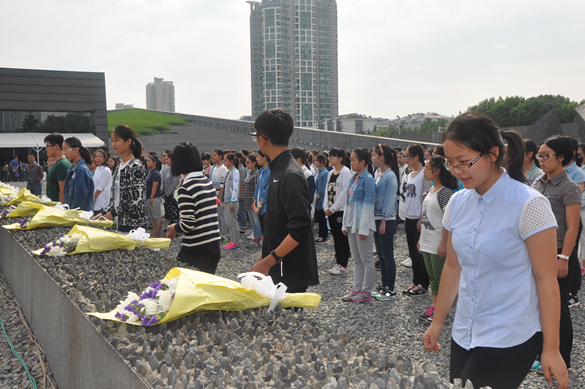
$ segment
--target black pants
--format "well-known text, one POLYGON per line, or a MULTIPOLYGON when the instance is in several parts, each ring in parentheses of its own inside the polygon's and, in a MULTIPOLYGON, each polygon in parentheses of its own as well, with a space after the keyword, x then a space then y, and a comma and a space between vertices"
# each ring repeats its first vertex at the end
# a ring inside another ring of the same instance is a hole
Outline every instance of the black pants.
POLYGON ((409 253, 412 262, 413 280, 413 285, 420 285, 427 290, 430 282, 424 261, 423 255, 418 251, 417 246, 420 236, 420 231, 417 230, 417 224, 419 219, 410 219, 406 218, 405 223, 405 228, 409 253))
POLYGON ((450 367, 450 380, 453 384, 454 378, 460 378, 464 387, 468 378, 475 388, 489 386, 494 389, 517 389, 528 374, 538 352, 542 345, 542 332, 538 332, 527 341, 514 347, 504 348, 477 347, 468 351, 461 347, 453 340, 451 344, 450 367))
MULTIPOLYGON (((560 352, 568 368, 571 368, 570 358, 573 342, 573 332, 572 321, 568 305, 569 295, 572 285, 572 276, 573 272, 580 271, 580 267, 577 255, 577 247, 576 245, 570 256, 569 261, 568 275, 566 277, 557 279, 559 284, 561 305, 560 320, 560 352)), ((562 249, 558 249, 558 253, 561 253, 562 249)), ((560 261, 565 259, 557 259, 560 261)))
POLYGON ((164 205, 165 217, 169 224, 177 223, 179 218, 179 213, 178 204, 175 198, 171 195, 172 196, 165 196, 164 199, 165 200, 164 205))
POLYGON ((583 227, 582 220, 580 220, 579 228, 575 247, 574 251, 576 252, 578 265, 573 273, 569 273, 569 276, 571 276, 571 287, 570 291, 571 295, 576 296, 580 290, 582 282, 581 267, 579 263, 578 254, 579 241, 580 239, 583 227))
POLYGON ((323 209, 319 210, 315 210, 315 219, 319 226, 319 237, 324 238, 322 239, 327 239, 328 233, 327 222, 325 213, 323 209))
POLYGON ((211 274, 215 274, 220 257, 220 252, 213 254, 203 252, 203 253, 196 250, 188 249, 181 247, 181 249, 177 256, 177 260, 181 262, 185 263, 190 266, 198 269, 203 272, 206 272, 211 274))
POLYGON ((335 213, 328 217, 330 228, 331 226, 331 234, 334 240, 334 245, 336 256, 336 263, 344 267, 347 267, 350 253, 350 249, 349 244, 348 237, 343 234, 342 229, 343 217, 344 213, 341 211, 335 213))

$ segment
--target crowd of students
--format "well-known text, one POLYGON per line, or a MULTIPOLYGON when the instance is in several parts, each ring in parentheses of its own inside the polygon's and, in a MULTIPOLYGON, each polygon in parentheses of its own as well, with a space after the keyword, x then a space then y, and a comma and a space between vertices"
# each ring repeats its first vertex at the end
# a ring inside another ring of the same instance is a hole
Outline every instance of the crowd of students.
POLYGON ((552 373, 561 387, 567 387, 573 335, 569 307, 578 304, 577 293, 581 285, 582 231, 585 145, 569 137, 553 136, 539 145, 512 132, 502 132, 490 118, 470 111, 454 119, 443 133, 443 145, 432 148, 414 143, 404 150, 381 143, 370 149, 357 148, 348 153, 340 148, 324 151, 287 147, 293 130, 292 118, 284 111, 270 110, 257 117, 252 137, 259 149, 253 152, 215 149, 211 154, 199 152, 196 146, 185 141, 158 157, 155 152, 145 152, 129 126, 118 126, 111 132, 112 151, 122 157, 118 162, 105 147, 91 154, 77 138, 53 134, 46 136, 47 155, 55 160, 47 175, 47 196, 75 208, 95 211, 94 218, 117 219, 117 230, 128 231, 152 223, 154 237, 162 232, 162 203, 168 224, 167 237, 183 236, 178 260, 214 274, 222 250, 239 250, 248 222, 253 227, 246 248, 263 250, 251 270, 271 275, 275 283, 284 282, 290 292, 303 292, 319 282, 315 246, 333 238, 336 261, 327 273, 338 276, 347 275, 350 256, 353 263, 353 287, 341 300, 348 302, 388 301, 397 298, 394 237, 398 228, 405 229, 413 282, 401 292, 410 297, 431 295, 431 306, 418 317, 431 324, 424 337, 424 347, 433 352, 442 349, 437 341, 454 299, 458 295, 451 345, 451 378, 470 379, 477 387, 516 388, 531 369, 543 372, 550 383, 552 373), (374 286, 377 268, 380 272, 380 285, 374 286))

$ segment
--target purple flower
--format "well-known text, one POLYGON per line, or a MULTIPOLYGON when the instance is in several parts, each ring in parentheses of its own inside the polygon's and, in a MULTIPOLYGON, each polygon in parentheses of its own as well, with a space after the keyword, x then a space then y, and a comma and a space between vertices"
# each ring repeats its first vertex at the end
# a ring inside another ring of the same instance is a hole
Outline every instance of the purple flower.
POLYGON ((152 325, 157 324, 158 320, 156 316, 157 315, 153 316, 152 316, 147 325, 151 326, 152 325))
POLYGON ((142 320, 142 323, 140 323, 144 326, 148 325, 149 321, 149 318, 146 316, 144 316, 142 320))

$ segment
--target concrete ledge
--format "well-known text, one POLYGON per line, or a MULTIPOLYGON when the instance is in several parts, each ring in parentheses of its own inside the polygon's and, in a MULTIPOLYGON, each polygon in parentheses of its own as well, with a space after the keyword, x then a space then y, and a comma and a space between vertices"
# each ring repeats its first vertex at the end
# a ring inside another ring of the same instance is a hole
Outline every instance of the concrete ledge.
POLYGON ((151 387, 132 368, 126 361, 107 341, 79 308, 73 304, 61 288, 11 235, 8 230, 0 227, 0 266, 14 293, 32 330, 43 348, 55 379, 60 389, 80 389, 111 388, 142 389, 151 387))

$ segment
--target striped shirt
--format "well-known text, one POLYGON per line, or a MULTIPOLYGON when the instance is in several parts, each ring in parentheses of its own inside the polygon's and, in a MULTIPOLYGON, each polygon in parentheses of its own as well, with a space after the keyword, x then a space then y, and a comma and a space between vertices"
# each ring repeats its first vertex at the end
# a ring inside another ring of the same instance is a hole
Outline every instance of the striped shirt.
POLYGON ((175 231, 185 233, 182 242, 182 246, 191 249, 195 248, 199 251, 206 252, 214 254, 219 252, 219 247, 220 237, 218 223, 218 215, 216 199, 216 191, 211 181, 200 172, 193 172, 187 176, 178 190, 179 221, 175 224, 175 231))

